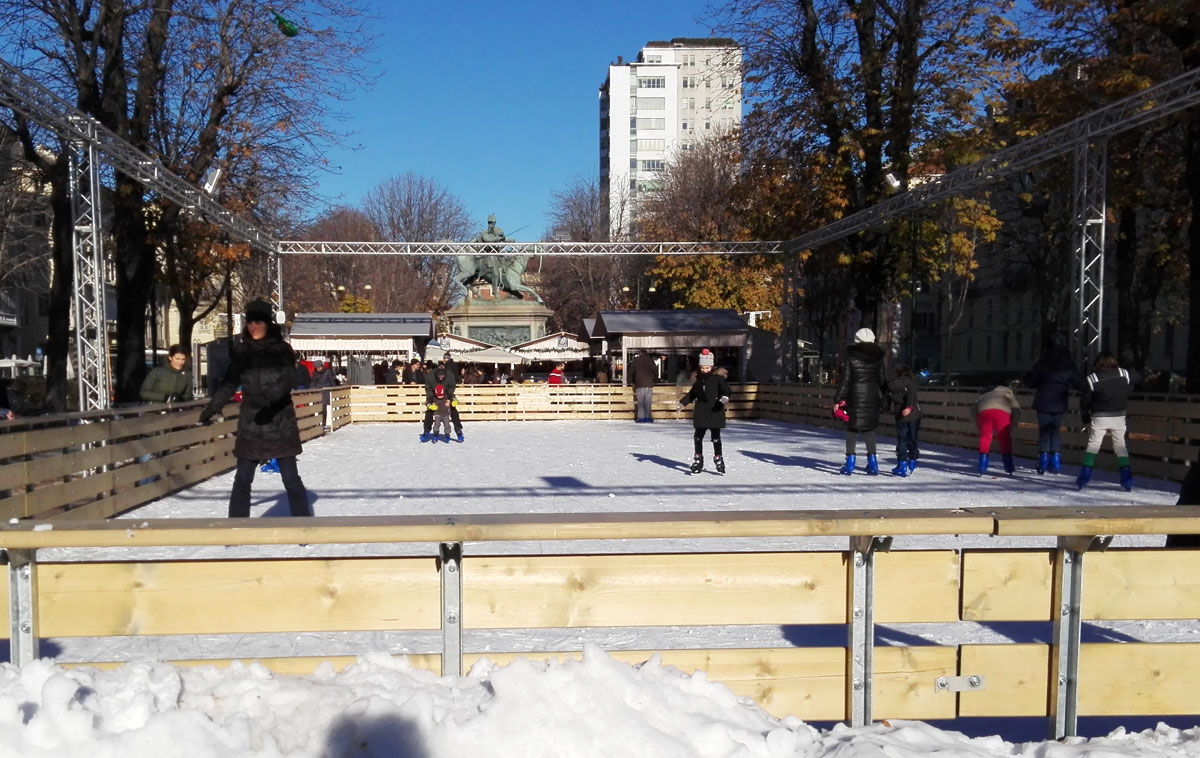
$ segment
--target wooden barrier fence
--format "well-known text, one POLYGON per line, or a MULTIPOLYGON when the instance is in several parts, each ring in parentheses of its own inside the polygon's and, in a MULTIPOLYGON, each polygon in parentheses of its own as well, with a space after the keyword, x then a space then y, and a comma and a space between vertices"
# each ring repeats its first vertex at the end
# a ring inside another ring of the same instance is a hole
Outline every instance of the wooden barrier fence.
MULTIPOLYGON (((118 514, 233 468, 232 442, 238 406, 227 406, 225 420, 204 428, 195 424, 202 401, 187 404, 155 405, 0 422, 0 519, 22 518, 95 519, 118 514)), ((459 388, 460 412, 464 422, 507 420, 633 420, 634 398, 631 388, 614 385, 512 385, 464 385, 459 388)), ((1200 436, 1200 401, 1190 396, 1137 396, 1130 402, 1129 445, 1135 474, 1181 480, 1195 458, 1200 436)), ((353 386, 293 393, 304 441, 354 422, 420 422, 425 412, 423 389, 413 386, 353 386)), ((830 416, 834 388, 790 385, 734 384, 728 413, 735 419, 763 418, 836 429, 843 427, 830 416)), ((923 388, 921 442, 973 449, 977 440, 967 412, 979 394, 975 390, 923 388)), ((684 388, 663 385, 654 387, 653 412, 656 419, 690 419, 690 409, 675 410, 684 388)), ((1086 442, 1076 410, 1064 417, 1064 457, 1068 466, 1077 465, 1086 442)), ((1036 414, 1026 410, 1013 437, 1016 455, 1027 458, 1037 457, 1036 414)), ((891 414, 884 414, 879 432, 884 435, 895 434, 891 414)), ((1097 467, 1115 469, 1116 461, 1109 452, 1097 458, 1097 467)), ((1024 407, 1031 405, 1031 393, 1018 393, 1024 407)))
MULTIPOLYGON (((7 551, 7 581, 0 585, 13 661, 35 659, 40 639, 142 635, 226 635, 394 630, 439 630, 441 643, 437 653, 411 656, 413 665, 448 674, 460 673, 485 654, 463 647, 463 630, 628 628, 633 640, 639 627, 679 627, 667 649, 609 649, 615 658, 638 663, 658 652, 665 664, 706 674, 778 715, 861 724, 880 718, 950 719, 962 716, 1045 716, 1057 738, 1074 733, 1077 716, 1193 714, 1200 710, 1193 691, 1200 678, 1200 643, 1081 643, 1080 628, 1088 620, 1200 618, 1200 549, 1108 549, 1107 534, 1200 533, 1200 509, 1173 507, 1108 507, 854 512, 836 511, 513 515, 441 517, 241 519, 66 522, 48 530, 30 522, 0 527, 0 547, 7 551), (424 556, 183 560, 97 559, 97 548, 198 545, 354 544, 417 543, 428 547, 424 556), (875 624, 950 623, 1024 621, 1054 624, 1048 643, 876 646, 875 624), (891 535, 1054 535, 1058 549, 928 550, 888 551, 891 535), (669 555, 639 548, 640 540, 798 538, 795 552, 721 552, 709 546, 669 555), (705 628, 778 624, 792 645, 734 649, 688 646, 705 628), (845 626, 845 645, 804 646, 805 629, 817 623, 845 626), (846 536, 846 550, 804 552, 802 537, 846 536), (620 554, 577 554, 573 540, 619 540, 620 554), (536 554, 498 555, 490 543, 516 540, 537 543, 536 554), (57 549, 54 562, 39 562, 38 549, 57 549)), ((313 657, 261 661, 278 672, 306 673, 323 661, 345 667, 352 657, 313 657)), ((501 664, 514 657, 553 658, 577 653, 499 648, 491 642, 486 657, 501 664)))

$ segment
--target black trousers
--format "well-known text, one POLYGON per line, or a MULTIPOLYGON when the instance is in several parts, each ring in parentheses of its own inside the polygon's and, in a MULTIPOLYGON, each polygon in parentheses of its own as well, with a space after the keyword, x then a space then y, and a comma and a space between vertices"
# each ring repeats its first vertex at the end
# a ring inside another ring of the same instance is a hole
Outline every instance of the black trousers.
POLYGON ((875 429, 861 432, 856 432, 848 429, 846 432, 845 443, 846 454, 851 455, 855 454, 857 435, 861 434, 865 443, 866 449, 868 455, 876 455, 877 451, 877 439, 875 429))
POLYGON ((706 431, 710 431, 715 456, 722 456, 721 428, 715 428, 707 429, 703 428, 694 428, 694 451, 697 456, 702 455, 702 442, 706 431))
MULTIPOLYGON (((423 433, 429 434, 432 430, 434 411, 426 406, 425 414, 423 420, 423 433)), ((457 434, 461 434, 463 430, 457 407, 452 405, 450 411, 451 421, 457 434)))
MULTIPOLYGON (((229 503, 229 517, 249 517, 251 486, 259 465, 258 461, 246 458, 239 458, 229 503)), ((291 516, 311 516, 306 489, 298 473, 296 456, 276 458, 287 495, 291 516)))

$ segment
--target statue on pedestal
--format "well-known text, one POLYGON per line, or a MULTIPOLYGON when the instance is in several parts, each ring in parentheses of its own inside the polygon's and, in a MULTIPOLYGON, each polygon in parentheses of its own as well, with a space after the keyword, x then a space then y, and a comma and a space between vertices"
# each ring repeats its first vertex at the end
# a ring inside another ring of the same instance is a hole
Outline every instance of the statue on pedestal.
MULTIPOLYGON (((533 299, 541 303, 541 297, 531 288, 523 284, 521 280, 530 256, 498 254, 491 255, 457 255, 457 268, 454 279, 469 293, 468 285, 479 280, 486 281, 494 287, 521 299, 533 299), (526 298, 524 293, 528 293, 532 298, 526 298)), ((494 214, 488 216, 488 228, 478 233, 472 241, 478 243, 492 243, 504 251, 512 251, 510 246, 499 247, 504 243, 516 241, 507 238, 502 228, 496 226, 496 218, 494 214)))

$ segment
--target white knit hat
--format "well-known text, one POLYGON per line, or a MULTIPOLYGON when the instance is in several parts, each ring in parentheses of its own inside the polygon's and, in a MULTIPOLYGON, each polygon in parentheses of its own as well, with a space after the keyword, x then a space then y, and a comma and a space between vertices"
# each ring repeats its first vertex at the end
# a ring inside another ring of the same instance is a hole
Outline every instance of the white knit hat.
POLYGON ((862 343, 864 342, 871 343, 875 342, 875 334, 871 329, 864 327, 858 330, 854 336, 855 343, 862 343))
POLYGON ((698 362, 698 366, 714 366, 714 355, 707 349, 703 349, 699 355, 698 362))

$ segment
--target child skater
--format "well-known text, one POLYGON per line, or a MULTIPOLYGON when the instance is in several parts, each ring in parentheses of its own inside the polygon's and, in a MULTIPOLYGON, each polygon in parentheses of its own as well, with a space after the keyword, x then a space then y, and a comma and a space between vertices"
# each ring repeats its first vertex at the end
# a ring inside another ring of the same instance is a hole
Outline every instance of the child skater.
POLYGON ((447 443, 451 441, 451 404, 452 398, 447 394, 446 386, 440 382, 434 386, 435 401, 430 406, 434 412, 431 433, 431 441, 435 442, 439 440, 447 443))
POLYGON ((1005 473, 1012 474, 1015 468, 1012 452, 1011 430, 1020 415, 1020 406, 1012 390, 1004 384, 999 384, 981 396, 971 410, 971 417, 979 432, 979 444, 978 473, 986 475, 989 464, 989 453, 993 436, 997 437, 1002 456, 1005 473))
POLYGON ((731 389, 726 378, 714 370, 714 356, 707 348, 698 355, 699 373, 690 390, 679 400, 679 411, 694 400, 695 406, 693 415, 694 437, 694 458, 690 468, 692 474, 700 473, 703 469, 702 441, 706 430, 710 430, 714 453, 713 461, 718 474, 724 474, 725 470, 720 433, 725 426, 725 414, 731 389))
POLYGON ((904 364, 898 364, 893 371, 893 377, 888 384, 892 399, 895 415, 897 443, 896 447, 897 465, 892 471, 895 476, 906 477, 915 470, 919 455, 918 442, 920 423, 922 415, 919 403, 917 384, 910 369, 904 364))

